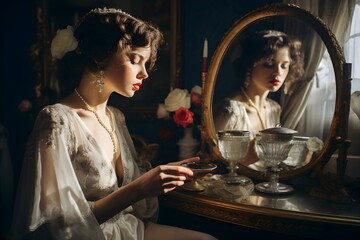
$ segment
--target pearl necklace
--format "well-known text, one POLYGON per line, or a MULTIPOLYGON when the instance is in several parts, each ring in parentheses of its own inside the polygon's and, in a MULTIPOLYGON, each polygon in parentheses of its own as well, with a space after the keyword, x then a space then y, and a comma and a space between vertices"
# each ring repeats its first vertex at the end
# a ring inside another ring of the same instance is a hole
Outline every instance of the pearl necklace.
MULTIPOLYGON (((263 129, 266 129, 264 122, 260 113, 260 110, 259 109, 249 97, 246 93, 242 87, 241 90, 251 107, 253 107, 256 111, 261 124, 263 129)), ((265 103, 266 105, 266 102, 265 103)))
MULTIPOLYGON (((108 129, 105 125, 101 120, 97 113, 85 100, 80 94, 75 87, 75 90, 74 90, 77 95, 85 105, 86 107, 85 111, 86 110, 92 112, 95 116, 97 120, 99 123, 109 135, 111 139, 113 147, 113 154, 115 155, 117 151, 116 145, 115 142, 115 138, 113 133, 113 129, 108 129)), ((110 123, 111 125, 112 123, 112 121, 110 116, 109 115, 110 123)), ((107 110, 108 112, 108 109, 107 110)))

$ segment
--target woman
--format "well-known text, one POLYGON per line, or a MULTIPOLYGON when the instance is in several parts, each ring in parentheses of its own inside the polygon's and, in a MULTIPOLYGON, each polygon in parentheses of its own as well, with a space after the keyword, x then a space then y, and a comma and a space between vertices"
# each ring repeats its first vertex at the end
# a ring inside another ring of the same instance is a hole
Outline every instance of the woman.
POLYGON ((155 63, 158 48, 162 41, 162 35, 155 26, 135 18, 117 9, 93 9, 81 19, 73 31, 71 27, 57 32, 51 47, 53 57, 64 61, 62 66, 70 66, 77 79, 67 79, 77 81, 72 92, 57 103, 46 107, 40 112, 29 140, 13 220, 13 230, 10 235, 10 239, 26 238, 43 239, 215 239, 209 235, 195 231, 155 224, 158 210, 157 196, 168 192, 183 184, 186 179, 193 174, 190 169, 180 166, 181 163, 200 160, 193 158, 149 169, 149 163, 137 161, 137 157, 121 111, 107 105, 110 94, 114 92, 130 98, 140 89, 142 83, 148 76, 148 70, 152 69, 155 63))
MULTIPOLYGON (((273 30, 265 30, 252 34, 243 41, 241 56, 234 61, 234 66, 236 74, 240 77, 240 87, 235 90, 230 96, 219 103, 214 112, 214 122, 216 131, 225 130, 249 130, 253 139, 258 132, 264 129, 274 127, 280 123, 281 106, 275 100, 269 99, 268 95, 273 92, 277 92, 285 83, 285 92, 289 85, 300 79, 304 71, 303 66, 303 54, 301 51, 301 42, 292 40, 284 33, 273 30)), ((244 164, 248 164, 254 161, 256 155, 253 147, 254 141, 249 149, 253 149, 248 154, 255 154, 252 158, 246 157, 245 159, 251 162, 244 162, 244 164)))

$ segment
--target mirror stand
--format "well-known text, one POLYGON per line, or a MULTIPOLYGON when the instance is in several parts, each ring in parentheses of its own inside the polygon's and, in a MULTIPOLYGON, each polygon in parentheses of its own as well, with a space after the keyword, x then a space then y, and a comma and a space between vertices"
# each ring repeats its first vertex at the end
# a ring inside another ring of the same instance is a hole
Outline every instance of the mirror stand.
POLYGON ((344 186, 344 179, 347 162, 347 151, 351 144, 351 142, 348 138, 347 130, 348 128, 349 104, 351 92, 351 63, 344 63, 342 66, 342 76, 343 85, 342 90, 340 93, 343 104, 339 111, 339 122, 337 135, 331 143, 333 151, 330 152, 329 156, 323 158, 321 162, 315 170, 316 174, 320 181, 320 186, 310 188, 308 195, 338 202, 349 202, 353 199, 344 186), (331 160, 331 156, 336 149, 338 150, 338 155, 336 161, 336 172, 335 177, 325 173, 325 165, 331 160))

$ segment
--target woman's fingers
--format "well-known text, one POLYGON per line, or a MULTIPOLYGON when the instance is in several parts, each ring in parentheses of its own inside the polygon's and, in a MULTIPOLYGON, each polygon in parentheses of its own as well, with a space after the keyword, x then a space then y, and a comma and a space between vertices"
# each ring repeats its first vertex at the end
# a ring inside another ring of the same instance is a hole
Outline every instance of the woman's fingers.
POLYGON ((186 159, 179 161, 177 162, 181 164, 183 163, 196 162, 200 160, 200 157, 196 156, 198 157, 194 157, 186 159))
MULTIPOLYGON (((177 171, 173 169, 183 169, 187 170, 186 168, 178 166, 177 167, 173 166, 176 168, 167 169, 159 174, 162 184, 163 187, 173 187, 182 186, 187 179, 188 181, 188 176, 190 176, 190 174, 184 174, 177 171)), ((192 173, 191 169, 190 172, 191 173, 192 173)))
POLYGON ((184 163, 195 162, 199 161, 200 159, 200 157, 196 156, 197 157, 193 157, 179 161, 170 163, 167 165, 172 165, 172 166, 176 165, 180 165, 184 163))
POLYGON ((161 172, 172 175, 187 175, 191 176, 193 175, 193 171, 192 173, 191 169, 182 166, 176 165, 163 165, 159 166, 161 172))
POLYGON ((175 181, 170 181, 166 182, 162 185, 165 193, 173 190, 177 187, 183 186, 185 182, 183 181, 177 181, 173 180, 175 181))
POLYGON ((166 193, 171 191, 178 187, 182 186, 188 178, 184 175, 175 175, 167 174, 163 172, 160 173, 162 193, 166 193))

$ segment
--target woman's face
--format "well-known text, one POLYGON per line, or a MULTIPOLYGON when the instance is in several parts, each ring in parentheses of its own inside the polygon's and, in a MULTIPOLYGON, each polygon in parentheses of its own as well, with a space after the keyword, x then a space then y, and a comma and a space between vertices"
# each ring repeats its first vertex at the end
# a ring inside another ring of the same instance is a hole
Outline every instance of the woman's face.
POLYGON ((253 68, 251 74, 251 79, 249 83, 252 87, 256 87, 260 90, 274 92, 280 89, 286 78, 288 74, 291 60, 288 47, 283 47, 273 54, 271 58, 264 58, 257 62, 253 68))
POLYGON ((113 58, 105 71, 105 77, 106 81, 105 86, 113 87, 111 90, 116 92, 126 97, 132 97, 136 91, 140 90, 141 84, 142 86, 142 81, 149 77, 146 68, 146 64, 149 60, 151 47, 140 47, 132 49, 128 52, 119 51, 113 58))

